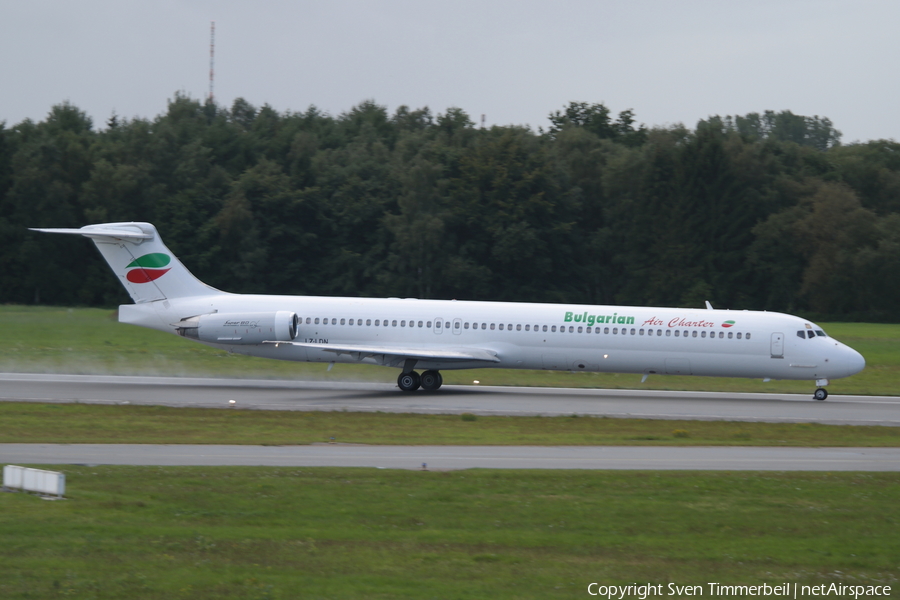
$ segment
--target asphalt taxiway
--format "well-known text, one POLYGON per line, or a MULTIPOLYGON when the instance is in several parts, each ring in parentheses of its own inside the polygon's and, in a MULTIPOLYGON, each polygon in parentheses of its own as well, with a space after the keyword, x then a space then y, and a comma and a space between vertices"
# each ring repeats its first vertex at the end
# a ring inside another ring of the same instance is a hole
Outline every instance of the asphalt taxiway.
POLYGON ((715 470, 801 471, 900 471, 900 448, 820 448, 742 447, 500 446, 387 446, 320 444, 297 446, 75 444, 0 444, 0 463, 25 464, 54 464, 177 466, 221 466, 366 467, 422 470, 450 470, 476 468, 505 469, 715 470))
POLYGON ((395 385, 373 383, 104 376, 82 375, 0 374, 0 401, 17 401, 157 405, 181 407, 309 411, 373 411, 436 414, 461 414, 535 416, 579 415, 631 418, 746 421, 900 426, 900 397, 831 395, 825 402, 814 401, 811 394, 776 394, 556 388, 538 388, 471 386, 445 386, 435 393, 399 391, 395 385))

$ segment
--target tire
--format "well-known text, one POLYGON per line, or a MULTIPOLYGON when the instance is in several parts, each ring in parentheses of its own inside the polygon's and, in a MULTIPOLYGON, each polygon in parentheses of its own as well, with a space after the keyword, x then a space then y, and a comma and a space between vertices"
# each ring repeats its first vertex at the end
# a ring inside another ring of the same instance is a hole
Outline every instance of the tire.
POLYGON ((814 399, 818 401, 824 401, 828 396, 828 392, 824 388, 820 388, 815 391, 814 395, 814 399))
POLYGON ((429 391, 434 391, 440 388, 442 384, 442 377, 438 370, 429 370, 421 373, 421 385, 424 390, 429 391))
POLYGON ((398 378, 397 384, 402 391, 409 392, 415 391, 419 388, 421 383, 419 374, 413 371, 406 373, 401 373, 398 378))

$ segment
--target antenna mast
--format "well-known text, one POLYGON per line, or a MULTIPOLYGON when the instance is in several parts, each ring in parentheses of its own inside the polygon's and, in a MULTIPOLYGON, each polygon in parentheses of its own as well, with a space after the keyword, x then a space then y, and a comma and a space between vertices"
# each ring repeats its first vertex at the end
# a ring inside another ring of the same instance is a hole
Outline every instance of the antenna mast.
POLYGON ((209 94, 208 99, 209 103, 214 103, 214 57, 215 35, 215 21, 211 22, 210 47, 210 59, 209 82, 209 94))

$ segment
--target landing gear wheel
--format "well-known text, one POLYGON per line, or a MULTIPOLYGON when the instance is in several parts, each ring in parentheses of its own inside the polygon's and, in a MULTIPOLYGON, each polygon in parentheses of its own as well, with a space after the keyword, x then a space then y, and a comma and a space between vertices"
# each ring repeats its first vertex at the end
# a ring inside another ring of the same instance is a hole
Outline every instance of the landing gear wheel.
POLYGON ((820 388, 815 391, 814 395, 814 399, 818 401, 824 401, 828 396, 827 390, 823 388, 820 388))
POLYGON ((399 375, 397 383, 399 388, 403 391, 410 392, 417 390, 420 386, 421 380, 419 374, 413 371, 406 373, 402 373, 399 375))
POLYGON ((442 375, 437 370, 429 370, 421 373, 421 385, 424 390, 429 391, 434 391, 440 388, 442 384, 442 375))

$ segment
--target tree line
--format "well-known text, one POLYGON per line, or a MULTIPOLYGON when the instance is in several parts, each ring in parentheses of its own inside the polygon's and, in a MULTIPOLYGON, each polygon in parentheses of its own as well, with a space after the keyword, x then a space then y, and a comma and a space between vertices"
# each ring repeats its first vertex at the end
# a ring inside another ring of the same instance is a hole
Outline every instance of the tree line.
POLYGON ((639 126, 630 109, 615 115, 602 104, 575 103, 550 114, 547 130, 513 126, 480 128, 459 108, 439 114, 401 107, 393 113, 369 101, 335 117, 315 109, 285 113, 237 99, 230 108, 176 94, 163 114, 151 119, 111 117, 101 129, 71 103, 55 105, 43 121, 0 126, 0 302, 108 306, 129 301, 90 243, 29 232, 27 227, 74 227, 108 221, 152 221, 167 244, 198 277, 217 288, 235 292, 436 298, 702 307, 705 299, 722 308, 776 310, 832 318, 897 321, 900 304, 900 143, 883 140, 844 145, 829 119, 771 112, 703 119, 693 128, 639 126))

